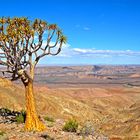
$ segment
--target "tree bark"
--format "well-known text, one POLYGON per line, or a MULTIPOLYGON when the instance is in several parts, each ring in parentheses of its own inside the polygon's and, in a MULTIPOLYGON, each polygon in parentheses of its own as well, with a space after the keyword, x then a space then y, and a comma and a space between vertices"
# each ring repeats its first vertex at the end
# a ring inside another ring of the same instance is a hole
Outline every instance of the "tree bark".
POLYGON ((25 130, 28 131, 41 131, 45 129, 45 127, 43 123, 39 120, 36 110, 35 105, 35 101, 33 91, 33 82, 32 80, 28 80, 28 81, 25 85, 24 83, 25 87, 25 91, 26 105, 26 115, 25 126, 25 130))

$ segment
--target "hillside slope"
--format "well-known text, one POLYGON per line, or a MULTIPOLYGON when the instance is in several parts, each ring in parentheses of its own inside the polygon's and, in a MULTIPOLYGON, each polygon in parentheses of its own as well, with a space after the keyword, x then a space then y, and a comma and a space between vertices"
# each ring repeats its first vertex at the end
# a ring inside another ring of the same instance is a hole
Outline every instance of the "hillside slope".
MULTIPOLYGON (((51 89, 45 86, 35 86, 35 95, 38 113, 43 116, 50 115, 57 119, 61 118, 65 119, 72 118, 76 118, 79 122, 83 123, 88 120, 93 121, 95 129, 104 133, 109 136, 113 138, 117 137, 123 139, 139 140, 138 139, 140 136, 140 88, 134 87, 124 87, 116 88, 112 87, 92 88, 53 88, 51 89)), ((18 85, 14 85, 9 81, 4 79, 0 79, 0 107, 4 107, 9 108, 13 110, 20 110, 25 109, 24 92, 24 88, 18 85)))

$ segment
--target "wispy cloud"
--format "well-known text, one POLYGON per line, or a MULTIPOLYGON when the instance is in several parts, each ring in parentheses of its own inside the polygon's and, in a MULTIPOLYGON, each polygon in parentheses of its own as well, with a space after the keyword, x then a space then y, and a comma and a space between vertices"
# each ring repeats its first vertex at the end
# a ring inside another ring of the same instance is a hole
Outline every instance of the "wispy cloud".
MULTIPOLYGON (((46 64, 46 60, 48 60, 47 62, 50 64, 139 64, 140 62, 140 51, 128 50, 104 50, 92 48, 81 48, 77 47, 73 48, 70 44, 66 43, 68 44, 63 44, 61 52, 56 56, 54 57, 49 56, 44 59, 42 63, 46 64)), ((54 48, 52 49, 52 53, 55 53, 58 49, 59 44, 54 48)), ((43 46, 47 45, 46 44, 46 41, 43 41, 43 46)), ((54 45, 55 42, 51 42, 50 45, 54 45)), ((43 52, 38 52, 41 53, 43 52)))
POLYGON ((124 50, 98 50, 93 48, 91 49, 81 48, 83 49, 79 48, 70 48, 70 46, 69 48, 70 44, 67 48, 62 50, 61 56, 67 56, 71 57, 75 56, 90 57, 94 57, 94 56, 98 57, 96 56, 100 57, 104 57, 119 56, 138 56, 140 55, 140 51, 124 50))
POLYGON ((86 49, 74 48, 73 50, 78 53, 81 54, 86 54, 84 55, 89 54, 105 54, 108 55, 106 54, 111 55, 140 55, 140 51, 125 50, 102 50, 90 49, 86 49))
POLYGON ((86 31, 92 30, 88 27, 84 27, 83 29, 86 31))
POLYGON ((76 24, 75 27, 76 28, 87 31, 91 30, 91 28, 87 26, 83 26, 79 24, 76 24))
MULTIPOLYGON (((92 48, 72 48, 70 44, 66 43, 68 44, 63 44, 62 49, 62 50, 58 56, 56 57, 97 57, 95 58, 100 57, 98 58, 103 57, 116 57, 131 56, 140 56, 140 51, 126 50, 103 50, 92 48)), ((58 50, 59 44, 54 48, 56 49, 52 49, 52 52, 56 52, 58 50)), ((46 41, 43 41, 43 44, 42 44, 44 48, 46 45, 46 41)), ((56 43, 52 41, 51 43, 50 41, 50 45, 52 46, 56 43)), ((86 27, 87 29, 85 30, 88 30, 88 28, 86 27)), ((37 38, 34 39, 37 40, 37 38)))

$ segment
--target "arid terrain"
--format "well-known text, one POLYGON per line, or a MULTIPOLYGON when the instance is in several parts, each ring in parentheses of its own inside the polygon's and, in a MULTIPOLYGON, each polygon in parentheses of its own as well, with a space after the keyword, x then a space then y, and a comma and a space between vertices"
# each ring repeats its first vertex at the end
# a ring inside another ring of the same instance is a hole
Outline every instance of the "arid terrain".
MULTIPOLYGON (((81 125, 88 121, 92 122, 96 132, 105 136, 112 140, 140 140, 140 66, 136 65, 108 66, 98 65, 93 66, 59 66, 39 67, 36 69, 36 73, 34 85, 36 102, 38 111, 42 118, 46 115, 52 116, 56 120, 61 123, 65 121, 70 118, 75 118, 81 125)), ((13 110, 20 110, 25 109, 24 92, 24 88, 19 80, 13 83, 0 77, 0 107, 4 107, 13 110)), ((6 125, 0 124, 0 130, 6 131, 13 140, 15 138, 11 133, 11 129, 9 130, 6 125)), ((80 137, 70 137, 66 134, 63 133, 60 137, 61 140, 63 135, 65 135, 64 140, 76 140, 80 137)), ((49 127, 48 132, 49 134, 54 133, 54 129, 53 133, 49 127)), ((13 134, 14 132, 14 128, 12 128, 13 134)), ((58 135, 56 132, 56 138, 58 135)), ((55 134, 52 135, 55 137, 55 134)))

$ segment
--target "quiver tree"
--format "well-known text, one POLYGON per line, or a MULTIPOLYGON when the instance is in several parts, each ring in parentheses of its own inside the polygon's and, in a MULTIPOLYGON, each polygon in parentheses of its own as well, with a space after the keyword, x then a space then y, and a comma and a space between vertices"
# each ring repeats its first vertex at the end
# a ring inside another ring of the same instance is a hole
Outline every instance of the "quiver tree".
POLYGON ((26 114, 25 129, 25 130, 29 131, 33 130, 36 131, 40 131, 44 129, 45 129, 45 127, 38 117, 36 111, 34 98, 33 89, 34 71, 37 64, 41 58, 47 55, 56 55, 61 51, 62 45, 62 44, 66 42, 66 38, 63 36, 62 31, 58 28, 56 24, 48 24, 47 22, 37 19, 32 22, 30 21, 26 18, 0 18, 0 65, 4 65, 5 69, 2 73, 10 73, 11 80, 14 80, 21 79, 21 80, 25 87, 26 114))

